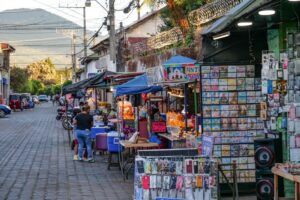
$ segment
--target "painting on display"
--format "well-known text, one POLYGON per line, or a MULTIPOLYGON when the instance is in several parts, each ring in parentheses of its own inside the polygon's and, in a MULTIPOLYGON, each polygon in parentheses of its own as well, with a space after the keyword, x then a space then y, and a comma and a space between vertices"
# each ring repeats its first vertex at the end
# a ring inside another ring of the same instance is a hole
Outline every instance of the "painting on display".
POLYGON ((164 65, 164 74, 165 80, 170 81, 189 81, 196 80, 200 78, 200 69, 199 65, 191 64, 174 64, 172 65, 164 65))

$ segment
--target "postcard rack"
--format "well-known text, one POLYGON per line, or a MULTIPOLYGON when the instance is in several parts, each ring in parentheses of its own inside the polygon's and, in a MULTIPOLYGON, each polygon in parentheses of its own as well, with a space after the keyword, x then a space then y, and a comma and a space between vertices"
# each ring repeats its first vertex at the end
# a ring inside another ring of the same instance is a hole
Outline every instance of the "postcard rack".
MULTIPOLYGON (((263 137, 264 122, 259 118, 261 97, 261 78, 255 78, 255 66, 251 65, 233 66, 202 66, 201 70, 202 88, 203 134, 214 138, 213 156, 220 158, 222 164, 229 164, 223 169, 230 182, 233 182, 232 167, 234 160, 237 164, 237 179, 238 183, 248 183, 255 182, 254 142, 254 138, 263 137)), ((220 183, 225 183, 225 180, 220 179, 220 183)))

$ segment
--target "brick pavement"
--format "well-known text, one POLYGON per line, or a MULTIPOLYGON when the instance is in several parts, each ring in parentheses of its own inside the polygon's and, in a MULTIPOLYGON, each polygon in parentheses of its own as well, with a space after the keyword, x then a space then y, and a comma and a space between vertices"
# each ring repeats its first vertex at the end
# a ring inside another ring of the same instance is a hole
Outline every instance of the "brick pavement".
POLYGON ((29 199, 38 200, 44 199, 55 200, 64 200, 68 199, 73 200, 91 200, 95 199, 104 200, 128 200, 132 199, 133 188, 132 177, 130 177, 131 180, 124 182, 118 169, 112 168, 110 172, 106 170, 106 165, 101 157, 96 156, 96 163, 77 162, 72 160, 73 153, 68 145, 67 133, 63 129, 60 122, 55 120, 56 108, 52 107, 52 104, 48 103, 37 107, 34 111, 27 111, 14 113, 8 118, 0 119, 0 200, 8 199, 11 200, 25 200, 29 199))

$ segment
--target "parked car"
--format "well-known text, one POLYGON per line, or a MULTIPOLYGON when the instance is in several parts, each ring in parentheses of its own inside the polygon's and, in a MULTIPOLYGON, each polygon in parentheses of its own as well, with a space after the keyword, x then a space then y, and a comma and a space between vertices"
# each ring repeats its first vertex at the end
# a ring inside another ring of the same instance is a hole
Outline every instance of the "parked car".
POLYGON ((9 106, 2 104, 0 104, 0 118, 2 118, 6 116, 7 115, 11 114, 11 108, 9 106))
POLYGON ((18 109, 22 111, 23 111, 24 107, 24 101, 23 103, 21 95, 16 93, 17 94, 11 94, 9 97, 9 107, 15 111, 18 109))
POLYGON ((47 95, 39 95, 38 97, 40 102, 48 102, 49 101, 47 95))

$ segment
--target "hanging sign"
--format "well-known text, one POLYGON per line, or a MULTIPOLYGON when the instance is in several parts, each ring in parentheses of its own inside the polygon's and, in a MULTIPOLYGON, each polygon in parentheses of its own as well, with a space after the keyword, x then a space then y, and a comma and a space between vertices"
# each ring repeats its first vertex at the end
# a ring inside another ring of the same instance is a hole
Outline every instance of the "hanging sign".
POLYGON ((157 133, 165 133, 167 132, 166 123, 167 122, 152 122, 152 132, 157 133))
POLYGON ((171 65, 165 65, 164 68, 164 72, 165 80, 172 81, 191 81, 195 80, 200 79, 200 66, 197 64, 173 64, 171 65))

